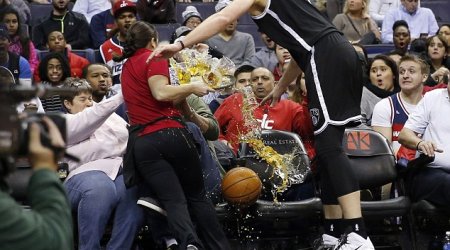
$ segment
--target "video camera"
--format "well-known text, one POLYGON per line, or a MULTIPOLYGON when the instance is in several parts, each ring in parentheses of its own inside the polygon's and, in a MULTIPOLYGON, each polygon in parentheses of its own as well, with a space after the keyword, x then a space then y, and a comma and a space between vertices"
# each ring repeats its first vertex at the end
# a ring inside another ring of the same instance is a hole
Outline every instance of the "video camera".
POLYGON ((4 179, 15 167, 15 159, 27 156, 28 152, 29 136, 29 127, 31 123, 37 123, 41 128, 41 144, 55 151, 55 155, 59 155, 64 154, 65 148, 56 148, 52 146, 46 125, 42 120, 44 116, 49 117, 55 123, 62 135, 64 140, 66 139, 66 124, 64 116, 56 113, 46 114, 38 114, 34 112, 27 112, 23 115, 18 115, 17 106, 24 102, 37 97, 46 98, 56 95, 67 95, 75 90, 50 87, 38 86, 26 87, 15 84, 11 74, 8 69, 0 66, 0 116, 3 121, 0 124, 0 180, 4 179))

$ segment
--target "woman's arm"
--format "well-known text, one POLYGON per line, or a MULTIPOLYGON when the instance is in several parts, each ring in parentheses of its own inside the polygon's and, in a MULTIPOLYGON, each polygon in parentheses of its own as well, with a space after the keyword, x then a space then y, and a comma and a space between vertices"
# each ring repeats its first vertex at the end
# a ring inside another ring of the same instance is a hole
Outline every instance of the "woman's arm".
POLYGON ((193 83, 181 85, 169 85, 167 76, 160 75, 153 75, 148 80, 148 84, 152 94, 155 99, 159 101, 170 101, 179 102, 185 99, 191 94, 194 94, 198 96, 203 96, 211 92, 215 91, 203 83, 193 83))
POLYGON ((67 145, 72 145, 82 141, 90 137, 108 118, 123 102, 123 97, 121 91, 118 94, 95 105, 89 108, 84 109, 83 111, 76 114, 66 114, 67 136, 67 145))

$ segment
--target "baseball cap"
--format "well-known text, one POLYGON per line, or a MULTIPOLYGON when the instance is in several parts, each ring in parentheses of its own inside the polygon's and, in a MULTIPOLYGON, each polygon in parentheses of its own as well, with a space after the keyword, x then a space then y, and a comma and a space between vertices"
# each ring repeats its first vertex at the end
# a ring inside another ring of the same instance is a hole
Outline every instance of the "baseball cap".
POLYGON ((5 24, 0 24, 0 37, 3 38, 8 38, 6 39, 10 40, 9 32, 8 29, 5 24))
POLYGON ((134 2, 127 0, 120 0, 116 2, 115 2, 112 9, 115 18, 116 18, 123 12, 127 10, 132 12, 136 15, 137 12, 136 5, 134 2))

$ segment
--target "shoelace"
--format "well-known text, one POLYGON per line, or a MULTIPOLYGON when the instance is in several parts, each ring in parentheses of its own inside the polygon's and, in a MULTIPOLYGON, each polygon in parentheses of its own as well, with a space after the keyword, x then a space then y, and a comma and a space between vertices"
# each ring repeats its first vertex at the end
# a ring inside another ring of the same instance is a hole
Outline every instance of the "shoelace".
POLYGON ((343 233, 345 234, 342 234, 335 249, 336 250, 340 249, 340 248, 346 244, 347 244, 347 238, 348 234, 347 233, 343 233))

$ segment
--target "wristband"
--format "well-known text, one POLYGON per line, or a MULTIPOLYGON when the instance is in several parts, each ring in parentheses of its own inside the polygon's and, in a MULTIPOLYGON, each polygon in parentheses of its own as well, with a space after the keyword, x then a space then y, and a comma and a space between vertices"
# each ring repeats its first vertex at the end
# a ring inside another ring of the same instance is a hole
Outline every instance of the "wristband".
POLYGON ((181 49, 182 51, 185 47, 185 46, 182 40, 178 40, 178 41, 180 44, 182 49, 181 49))
POLYGON ((422 140, 420 141, 416 144, 416 149, 418 152, 419 148, 420 143, 421 143, 424 141, 422 140))

